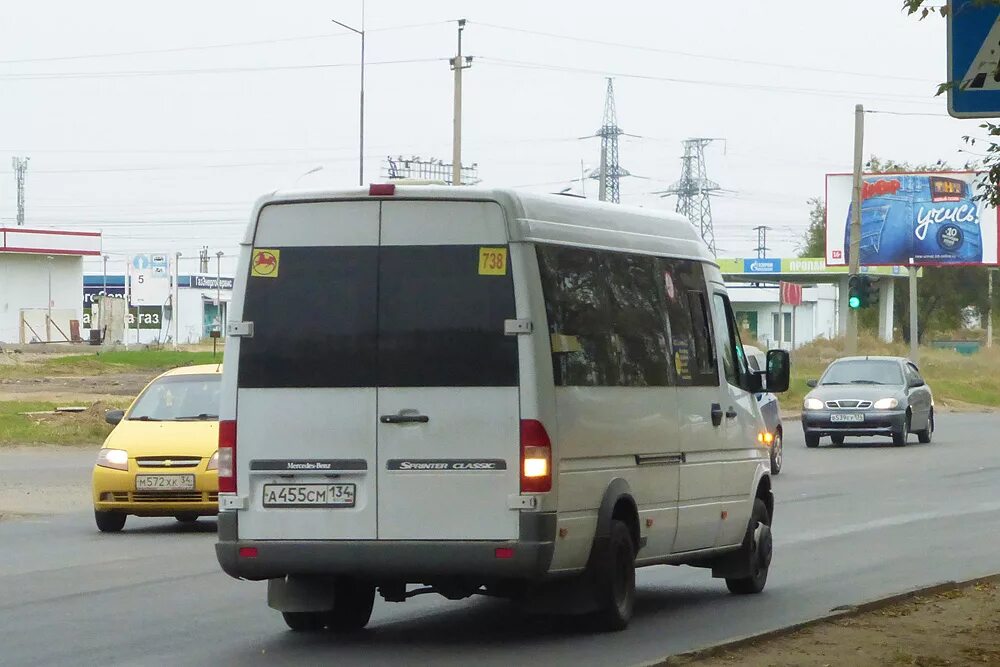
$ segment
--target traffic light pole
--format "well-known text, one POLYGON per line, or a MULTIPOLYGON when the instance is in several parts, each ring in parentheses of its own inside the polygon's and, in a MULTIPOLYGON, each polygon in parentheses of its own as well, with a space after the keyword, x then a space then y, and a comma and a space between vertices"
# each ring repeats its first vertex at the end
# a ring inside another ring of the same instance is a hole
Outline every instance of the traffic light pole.
MULTIPOLYGON (((853 277, 859 275, 859 265, 861 224, 863 141, 864 127, 864 112, 863 105, 857 104, 855 110, 854 163, 850 228, 849 261, 849 275, 853 277)), ((846 339, 846 351, 848 355, 856 355, 858 350, 858 318, 857 309, 851 308, 848 313, 846 339)))

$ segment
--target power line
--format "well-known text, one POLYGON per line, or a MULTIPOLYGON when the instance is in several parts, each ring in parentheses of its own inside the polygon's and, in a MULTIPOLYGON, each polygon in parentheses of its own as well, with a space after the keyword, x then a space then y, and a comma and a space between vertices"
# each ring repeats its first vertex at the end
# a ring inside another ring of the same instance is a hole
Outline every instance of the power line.
POLYGON ((506 67, 586 74, 685 84, 774 92, 856 99, 860 97, 871 99, 884 99, 888 101, 905 101, 912 104, 929 104, 937 106, 940 102, 930 102, 921 96, 889 93, 842 90, 816 89, 733 82, 689 79, 623 72, 610 72, 605 70, 496 58, 479 56, 477 60, 489 64, 506 67))
POLYGON ((909 112, 887 111, 865 109, 863 113, 903 116, 924 116, 931 117, 952 118, 949 114, 945 114, 925 112, 909 112))
POLYGON ((796 65, 781 62, 748 60, 747 59, 708 55, 690 52, 594 39, 547 32, 479 22, 474 23, 484 27, 550 38, 656 53, 745 65, 762 66, 793 70, 873 78, 880 80, 888 79, 924 83, 935 83, 928 79, 893 75, 887 75, 868 72, 862 72, 796 65))
MULTIPOLYGON (((19 64, 107 58, 129 56, 161 54, 252 46, 343 37, 349 33, 327 33, 260 40, 193 46, 105 53, 18 59, 0 60, 0 64, 19 64)), ((369 28, 365 32, 378 32, 419 28, 444 24, 449 21, 439 21, 435 22, 384 27, 380 28, 369 28)))
MULTIPOLYGON (((271 66, 201 68, 181 69, 101 71, 95 72, 64 72, 0 74, 0 80, 13 81, 106 78, 127 78, 141 76, 172 76, 212 74, 233 74, 280 71, 330 69, 336 68, 359 67, 359 63, 319 63, 315 64, 306 64, 271 66)), ((391 65, 440 62, 447 58, 423 58, 421 59, 406 59, 372 62, 366 62, 366 66, 391 65)))

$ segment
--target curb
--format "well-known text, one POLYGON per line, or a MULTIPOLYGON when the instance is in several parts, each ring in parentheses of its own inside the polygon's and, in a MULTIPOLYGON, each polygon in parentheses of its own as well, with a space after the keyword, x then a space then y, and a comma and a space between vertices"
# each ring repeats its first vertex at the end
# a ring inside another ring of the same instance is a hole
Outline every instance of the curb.
POLYGON ((786 636, 801 630, 835 620, 852 617, 924 596, 932 595, 977 585, 984 582, 1000 581, 1000 573, 962 581, 947 581, 855 605, 847 605, 834 608, 828 614, 780 628, 735 638, 712 646, 671 655, 640 664, 635 667, 669 667, 685 664, 689 661, 714 657, 726 652, 786 636))

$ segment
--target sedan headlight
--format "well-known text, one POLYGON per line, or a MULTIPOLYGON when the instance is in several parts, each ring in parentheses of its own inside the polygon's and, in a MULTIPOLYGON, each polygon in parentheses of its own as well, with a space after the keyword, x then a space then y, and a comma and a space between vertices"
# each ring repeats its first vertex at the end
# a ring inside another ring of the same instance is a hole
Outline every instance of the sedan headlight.
POLYGON ((99 466, 124 471, 128 471, 128 454, 126 450, 105 448, 99 449, 96 465, 99 466))
POLYGON ((899 404, 898 400, 895 398, 884 398, 874 402, 873 407, 879 410, 884 410, 897 408, 899 404))
POLYGON ((209 471, 218 469, 218 449, 213 454, 209 460, 207 467, 209 471))
POLYGON ((822 401, 818 399, 814 398, 806 398, 803 405, 803 409, 808 410, 818 410, 823 409, 824 405, 822 401))

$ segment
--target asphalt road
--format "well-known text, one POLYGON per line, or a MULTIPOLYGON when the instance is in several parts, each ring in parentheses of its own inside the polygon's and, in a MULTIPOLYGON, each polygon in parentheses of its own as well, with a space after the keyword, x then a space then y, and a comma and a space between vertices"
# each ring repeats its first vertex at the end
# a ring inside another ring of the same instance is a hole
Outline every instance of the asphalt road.
MULTIPOLYGON (((703 570, 663 566, 639 571, 636 617, 624 633, 589 635, 572 619, 525 617, 504 601, 479 598, 455 603, 429 594, 398 605, 378 600, 369 630, 348 638, 327 634, 309 636, 289 633, 277 613, 265 607, 265 584, 232 580, 219 571, 213 553, 214 521, 186 528, 168 520, 130 519, 124 534, 99 535, 89 513, 0 522, 0 665, 214 665, 385 664, 508 665, 524 659, 548 665, 628 665, 813 618, 832 609, 951 579, 964 579, 1000 572, 1000 414, 941 415, 934 444, 896 448, 880 445, 805 448, 797 422, 787 423, 785 470, 776 480, 775 553, 767 590, 760 596, 735 597, 703 570)), ((0 466, 2 474, 34 475, 31 460, 0 466)))

